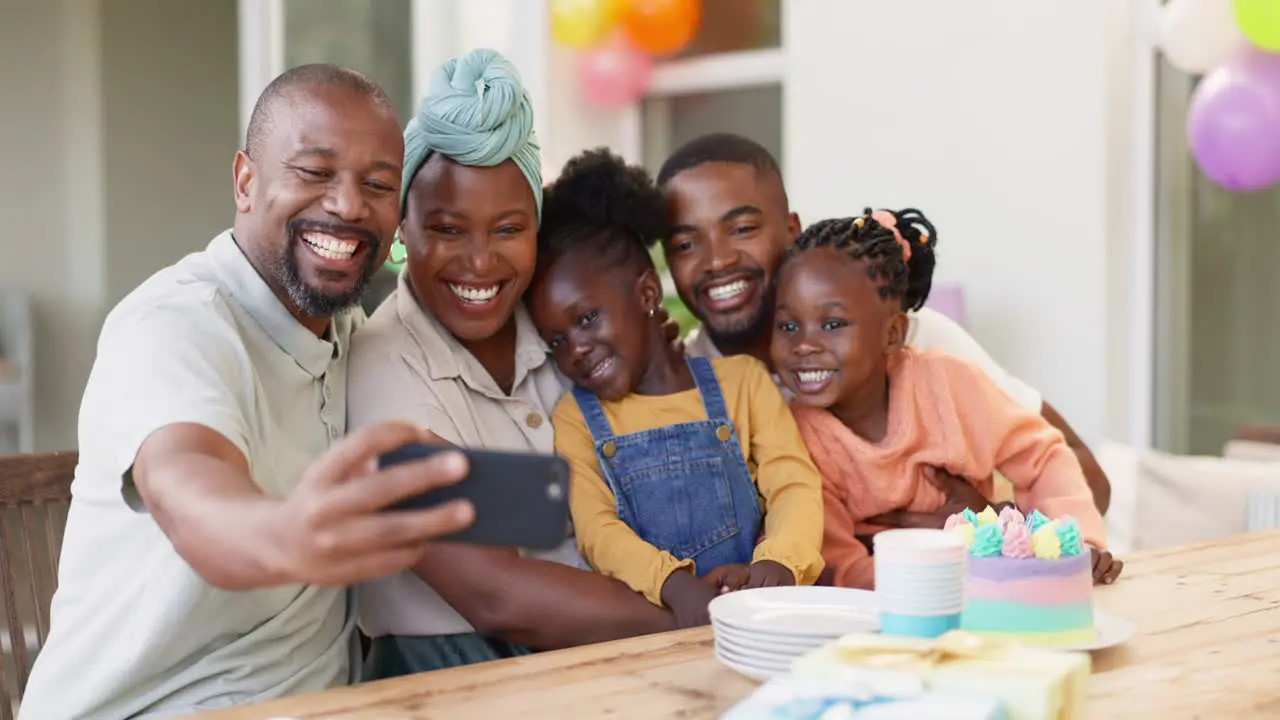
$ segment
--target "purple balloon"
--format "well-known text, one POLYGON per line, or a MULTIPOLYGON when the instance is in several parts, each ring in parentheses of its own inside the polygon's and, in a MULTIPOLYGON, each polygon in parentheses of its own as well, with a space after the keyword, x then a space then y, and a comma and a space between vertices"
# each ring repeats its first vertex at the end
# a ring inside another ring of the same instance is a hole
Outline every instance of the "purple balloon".
POLYGON ((1256 191, 1280 182, 1280 56, 1249 49, 1243 52, 1205 77, 1195 90, 1190 104, 1187 131, 1191 151, 1202 171, 1216 184, 1234 191, 1256 191))

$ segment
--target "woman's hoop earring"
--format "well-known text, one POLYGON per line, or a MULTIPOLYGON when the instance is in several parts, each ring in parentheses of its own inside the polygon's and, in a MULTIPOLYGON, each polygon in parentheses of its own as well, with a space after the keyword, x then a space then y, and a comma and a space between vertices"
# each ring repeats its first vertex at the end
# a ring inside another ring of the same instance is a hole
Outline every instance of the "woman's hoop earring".
POLYGON ((407 251, 401 239, 401 233, 399 228, 397 228, 394 235, 388 259, 389 264, 396 266, 402 265, 407 259, 407 251))

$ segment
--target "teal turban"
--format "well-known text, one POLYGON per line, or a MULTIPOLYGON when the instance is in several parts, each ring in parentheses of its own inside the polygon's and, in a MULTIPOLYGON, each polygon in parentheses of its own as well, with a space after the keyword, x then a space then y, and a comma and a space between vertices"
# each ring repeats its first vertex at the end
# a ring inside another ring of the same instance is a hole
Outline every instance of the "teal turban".
POLYGON ((540 217, 542 202, 542 188, 540 147, 533 131, 533 113, 531 100, 515 66, 498 52, 488 49, 478 49, 446 62, 432 73, 427 92, 418 105, 416 116, 409 122, 404 132, 405 148, 401 194, 401 219, 404 217, 406 196, 413 178, 431 153, 439 153, 464 166, 494 166, 511 159, 529 182, 540 217))

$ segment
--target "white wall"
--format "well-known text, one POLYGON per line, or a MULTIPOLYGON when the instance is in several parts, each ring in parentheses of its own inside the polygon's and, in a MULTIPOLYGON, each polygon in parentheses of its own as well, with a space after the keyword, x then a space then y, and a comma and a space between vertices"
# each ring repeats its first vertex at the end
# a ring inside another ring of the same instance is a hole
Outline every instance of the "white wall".
POLYGON ((1158 28, 1163 0, 1124 0, 1104 4, 1107 60, 1107 231, 1108 278, 1107 373, 1106 437, 1144 446, 1155 444, 1156 372, 1157 196, 1158 147, 1158 28))
POLYGON ((29 293, 35 307, 37 368, 31 369, 36 383, 36 445, 41 448, 73 447, 79 397, 92 357, 103 292, 100 249, 101 205, 98 108, 93 65, 97 58, 96 7, 73 1, 0 0, 0 96, 7 99, 0 108, 0 188, 0 216, 5 220, 0 236, 0 284, 29 293))
POLYGON ((81 394, 93 360, 98 332, 109 306, 148 274, 208 241, 212 228, 229 224, 230 162, 236 145, 235 0, 175 4, 165 0, 111 0, 110 4, 80 0, 0 0, 0 96, 7 99, 0 107, 0 215, 6 220, 0 234, 0 284, 25 290, 33 297, 36 317, 36 447, 45 450, 76 448, 76 422, 81 394))
POLYGON ((856 212, 865 205, 922 207, 940 229, 938 280, 964 284, 971 331, 998 360, 1041 390, 1087 441, 1129 434, 1145 410, 1129 408, 1130 344, 1124 330, 1135 305, 1130 294, 1133 198, 1120 198, 1137 176, 1126 169, 1133 154, 1108 155, 1129 146, 1131 124, 1125 108, 1113 107, 1113 94, 1126 99, 1130 90, 1128 4, 1119 0, 988 0, 979 3, 947 0, 810 0, 785 3, 784 33, 788 56, 784 116, 785 172, 794 206, 806 222, 856 212), (1123 70, 1107 81, 1117 62, 1123 70))
POLYGON ((233 218, 232 162, 240 141, 237 100, 237 17, 235 0, 177 4, 171 0, 104 0, 101 11, 106 238, 107 301, 112 305, 157 270, 206 245, 213 236, 230 226, 233 218))

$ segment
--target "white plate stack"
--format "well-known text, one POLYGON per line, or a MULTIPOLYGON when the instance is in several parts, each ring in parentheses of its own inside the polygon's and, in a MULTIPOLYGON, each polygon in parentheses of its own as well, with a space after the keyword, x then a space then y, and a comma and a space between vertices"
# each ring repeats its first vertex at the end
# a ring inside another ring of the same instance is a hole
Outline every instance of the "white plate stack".
POLYGON ((732 592, 716 598, 709 605, 717 658, 728 667, 758 681, 788 674, 795 659, 844 635, 855 632, 878 632, 879 624, 875 594, 869 591, 830 587, 805 586, 762 588, 732 592))

